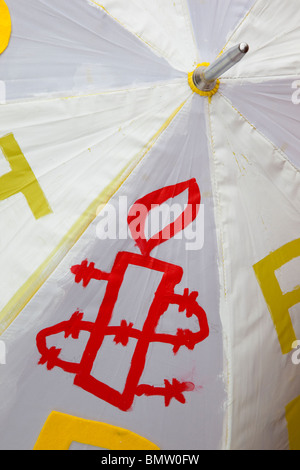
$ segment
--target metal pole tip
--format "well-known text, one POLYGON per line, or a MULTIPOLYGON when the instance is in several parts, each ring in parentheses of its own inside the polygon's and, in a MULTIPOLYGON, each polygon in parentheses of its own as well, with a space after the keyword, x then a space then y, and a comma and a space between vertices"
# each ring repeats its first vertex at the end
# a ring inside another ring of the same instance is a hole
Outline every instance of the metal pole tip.
POLYGON ((249 45, 246 43, 241 43, 239 46, 240 53, 241 52, 245 54, 249 51, 249 45))
POLYGON ((210 91, 214 89, 216 84, 217 79, 222 76, 225 72, 235 65, 244 58, 246 54, 249 50, 249 45, 245 42, 244 42, 232 47, 221 54, 215 62, 207 67, 203 66, 199 67, 194 71, 193 76, 193 82, 196 87, 197 88, 202 91, 210 91))

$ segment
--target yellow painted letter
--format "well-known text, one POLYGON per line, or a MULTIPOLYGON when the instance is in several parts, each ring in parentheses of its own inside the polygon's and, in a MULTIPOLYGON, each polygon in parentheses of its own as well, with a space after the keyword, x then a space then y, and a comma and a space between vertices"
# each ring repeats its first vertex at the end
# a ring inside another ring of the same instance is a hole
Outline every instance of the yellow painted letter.
POLYGON ((0 0, 0 54, 7 48, 11 34, 11 19, 10 15, 9 10, 4 0, 0 0))
POLYGON ((286 407, 286 418, 288 426, 289 439, 290 445, 290 450, 300 450, 300 434, 299 430, 300 422, 300 396, 292 402, 286 407))
POLYGON ((33 172, 21 150, 12 133, 8 135, 0 138, 0 147, 11 168, 12 171, 0 177, 0 201, 8 198, 18 193, 23 193, 32 212, 35 218, 38 219, 53 212, 52 211, 44 194, 33 172))
POLYGON ((53 411, 49 416, 34 447, 34 450, 68 450, 72 442, 76 442, 109 450, 160 450, 157 446, 148 440, 130 431, 104 423, 84 419, 53 411))
MULTIPOLYGON (((293 291, 283 294, 275 274, 277 270, 292 260, 300 256, 300 239, 297 239, 274 252, 258 263, 254 267, 255 272, 271 314, 278 336, 283 354, 288 354, 292 349, 293 342, 297 340, 289 312, 289 309, 300 302, 300 286, 296 287, 293 291)), ((300 273, 299 280, 300 282, 300 273)))

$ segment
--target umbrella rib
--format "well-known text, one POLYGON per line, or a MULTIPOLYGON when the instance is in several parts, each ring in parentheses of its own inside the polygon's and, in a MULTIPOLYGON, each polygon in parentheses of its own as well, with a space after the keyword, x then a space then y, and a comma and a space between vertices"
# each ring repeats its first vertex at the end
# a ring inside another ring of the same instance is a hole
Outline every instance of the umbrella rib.
MULTIPOLYGON (((211 112, 211 104, 209 99, 207 103, 208 124, 210 133, 211 147, 213 158, 213 164, 214 168, 212 178, 214 197, 216 201, 215 217, 216 221, 216 229, 219 234, 218 239, 218 247, 220 251, 221 264, 222 268, 219 266, 220 276, 220 281, 222 277, 223 284, 224 300, 226 305, 228 296, 227 295, 227 279, 225 265, 225 260, 224 237, 221 213, 222 211, 220 201, 219 189, 215 172, 216 166, 216 154, 214 133, 211 112)), ((224 437, 225 442, 224 447, 228 449, 230 448, 230 443, 232 439, 232 417, 233 389, 232 372, 231 374, 233 358, 232 356, 231 337, 224 332, 224 349, 226 344, 227 372, 227 379, 228 411, 226 415, 226 433, 224 437)), ((227 321, 230 326, 230 317, 224 319, 227 321)), ((224 305, 223 309, 225 309, 224 305)))
MULTIPOLYGON (((232 108, 250 125, 253 129, 255 131, 259 133, 273 148, 273 149, 281 155, 285 162, 289 163, 297 173, 300 173, 300 170, 293 163, 284 152, 271 141, 265 134, 260 131, 242 114, 232 103, 223 93, 219 92, 220 96, 231 105, 232 108)), ((299 211, 298 208, 297 211, 299 211)))
MULTIPOLYGON (((198 56, 198 48, 195 35, 194 30, 191 19, 191 15, 189 13, 189 8, 187 2, 187 0, 184 0, 184 7, 181 1, 181 3, 183 8, 187 14, 184 15, 185 24, 187 25, 187 29, 189 30, 194 44, 195 50, 196 51, 198 56)), ((200 60, 199 56, 198 58, 197 56, 197 62, 201 61, 200 60)))
MULTIPOLYGON (((2 109, 9 106, 14 106, 22 104, 31 104, 35 103, 39 104, 48 102, 68 100, 78 99, 83 98, 94 97, 111 94, 122 93, 135 90, 139 90, 154 89, 160 87, 164 87, 171 84, 186 84, 186 78, 175 78, 167 81, 160 81, 152 84, 150 83, 141 84, 140 86, 126 86, 123 88, 110 89, 97 92, 93 92, 86 94, 79 93, 76 95, 67 96, 69 95, 61 95, 65 92, 59 92, 50 98, 46 98, 46 97, 43 93, 39 96, 32 98, 25 98, 17 102, 15 101, 8 102, 1 105, 2 109)), ((22 79, 19 80, 22 81, 22 79)))
POLYGON ((275 80, 279 78, 292 78, 299 79, 299 75, 295 73, 291 74, 281 74, 271 75, 267 75, 261 76, 263 75, 247 76, 243 76, 233 77, 223 76, 221 81, 226 80, 231 80, 242 81, 245 79, 255 80, 256 79, 260 81, 261 83, 261 79, 268 79, 275 80))
MULTIPOLYGON (((224 289, 224 293, 225 299, 227 296, 227 287, 226 272, 224 262, 225 262, 224 255, 224 245, 222 228, 220 229, 221 245, 221 255, 222 263, 223 277, 224 289)), ((211 136, 211 142, 212 152, 215 160, 216 153, 215 148, 215 141, 214 137, 213 126, 211 116, 210 106, 210 102, 208 100, 208 114, 209 128, 211 136)), ((218 213, 222 212, 221 211, 219 192, 217 186, 217 184, 215 176, 215 174, 213 178, 214 183, 215 191, 217 195, 217 201, 218 213)), ((220 226, 221 228, 221 223, 220 226)))

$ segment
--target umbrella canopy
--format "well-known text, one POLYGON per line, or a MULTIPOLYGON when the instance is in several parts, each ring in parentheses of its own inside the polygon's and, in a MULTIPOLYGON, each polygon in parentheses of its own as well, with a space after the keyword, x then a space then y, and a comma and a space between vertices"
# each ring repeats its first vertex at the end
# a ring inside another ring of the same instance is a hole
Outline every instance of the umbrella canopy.
POLYGON ((299 97, 300 51, 300 12, 297 0, 285 4, 278 0, 171 0, 90 1, 30 0, 0 0, 0 214, 1 224, 0 369, 0 448, 5 449, 64 449, 88 446, 110 449, 300 449, 300 375, 299 271, 300 255, 299 97), (207 93, 196 87, 194 71, 213 62, 239 43, 248 43, 251 49, 239 63, 224 73, 207 93))

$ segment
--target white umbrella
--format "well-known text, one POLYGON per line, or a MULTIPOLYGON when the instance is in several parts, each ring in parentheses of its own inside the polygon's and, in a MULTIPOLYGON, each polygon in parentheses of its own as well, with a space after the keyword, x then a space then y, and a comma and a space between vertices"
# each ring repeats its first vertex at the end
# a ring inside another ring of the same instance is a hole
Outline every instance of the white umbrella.
POLYGON ((299 449, 300 381, 298 372, 300 223, 299 144, 299 110, 297 106, 300 66, 299 1, 259 0, 163 0, 97 1, 0 0, 0 66, 1 93, 0 124, 1 313, 0 444, 1 449, 74 448, 87 444, 106 449, 299 449))

